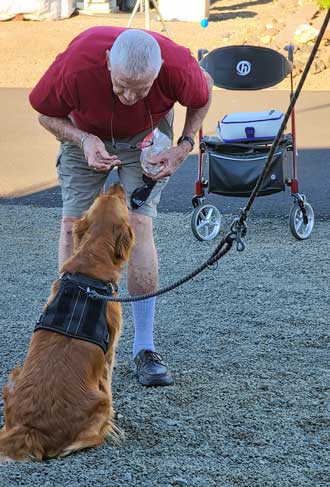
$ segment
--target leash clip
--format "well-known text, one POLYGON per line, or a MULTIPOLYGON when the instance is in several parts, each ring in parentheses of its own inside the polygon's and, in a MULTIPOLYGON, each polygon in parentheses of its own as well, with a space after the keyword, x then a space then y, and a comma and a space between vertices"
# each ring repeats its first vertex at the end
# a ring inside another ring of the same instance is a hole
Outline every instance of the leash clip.
POLYGON ((231 231, 235 238, 236 242, 236 247, 238 252, 241 252, 245 250, 245 245, 242 239, 246 236, 247 232, 247 225, 245 221, 241 222, 240 218, 236 217, 232 222, 230 227, 231 231))
POLYGON ((80 289, 86 293, 88 298, 95 300, 99 299, 98 298, 98 293, 94 290, 90 290, 92 289, 88 286, 87 288, 82 288, 84 287, 79 286, 79 290, 80 289))
POLYGON ((218 266, 218 261, 213 262, 212 264, 208 264, 208 269, 213 271, 217 270, 218 266))

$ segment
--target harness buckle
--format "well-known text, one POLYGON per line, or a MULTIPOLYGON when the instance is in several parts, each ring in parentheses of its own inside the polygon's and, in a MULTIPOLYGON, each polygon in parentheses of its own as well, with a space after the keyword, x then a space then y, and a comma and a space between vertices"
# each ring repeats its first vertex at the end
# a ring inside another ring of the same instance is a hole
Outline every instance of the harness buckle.
POLYGON ((116 292, 114 284, 112 282, 108 282, 106 286, 108 291, 110 294, 114 294, 116 292))

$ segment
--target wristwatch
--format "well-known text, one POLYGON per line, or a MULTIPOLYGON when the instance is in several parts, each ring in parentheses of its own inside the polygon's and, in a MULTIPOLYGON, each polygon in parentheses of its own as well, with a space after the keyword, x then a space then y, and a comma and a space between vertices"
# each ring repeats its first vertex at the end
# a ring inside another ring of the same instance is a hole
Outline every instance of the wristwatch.
POLYGON ((178 139, 177 144, 178 146, 181 142, 185 141, 189 142, 191 146, 190 153, 194 148, 195 144, 194 139, 189 136, 183 135, 178 139))

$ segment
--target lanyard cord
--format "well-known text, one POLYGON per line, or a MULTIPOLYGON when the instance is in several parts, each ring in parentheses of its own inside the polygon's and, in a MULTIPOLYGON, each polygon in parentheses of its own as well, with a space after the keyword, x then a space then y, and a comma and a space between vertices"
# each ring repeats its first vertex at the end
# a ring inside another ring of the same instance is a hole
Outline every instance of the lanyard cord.
MULTIPOLYGON (((114 137, 113 124, 115 112, 116 102, 116 96, 114 92, 112 90, 112 100, 113 102, 112 107, 112 111, 110 119, 110 130, 111 142, 114 148, 116 145, 115 139, 114 137)), ((147 104, 147 102, 145 98, 144 99, 144 104, 146 111, 148 114, 150 122, 150 127, 152 134, 154 131, 154 124, 152 114, 147 104)), ((133 163, 131 163, 122 164, 125 165, 129 165, 133 163)))

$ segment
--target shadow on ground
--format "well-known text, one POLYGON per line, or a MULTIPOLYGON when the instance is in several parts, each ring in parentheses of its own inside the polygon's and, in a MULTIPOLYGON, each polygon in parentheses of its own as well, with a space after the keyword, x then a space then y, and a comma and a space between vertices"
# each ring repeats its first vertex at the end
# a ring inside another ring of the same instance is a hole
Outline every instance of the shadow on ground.
POLYGON ((242 2, 232 5, 220 7, 212 7, 213 4, 217 3, 218 0, 214 0, 210 2, 211 8, 211 10, 214 11, 238 10, 241 10, 247 7, 252 7, 258 5, 262 5, 270 3, 272 3, 272 0, 261 0, 242 2))
POLYGON ((257 14, 256 12, 252 12, 246 11, 244 12, 238 12, 240 13, 232 12, 228 12, 219 14, 215 14, 211 13, 209 16, 208 20, 211 22, 215 22, 233 19, 238 18, 252 18, 256 16, 257 14))
POLYGON ((255 6, 260 5, 271 3, 272 0, 259 0, 255 1, 248 1, 231 5, 230 2, 226 5, 220 7, 218 6, 212 6, 215 2, 211 1, 210 14, 208 18, 210 22, 215 22, 233 19, 238 18, 252 18, 257 16, 257 12, 253 11, 245 10, 244 9, 255 6))

